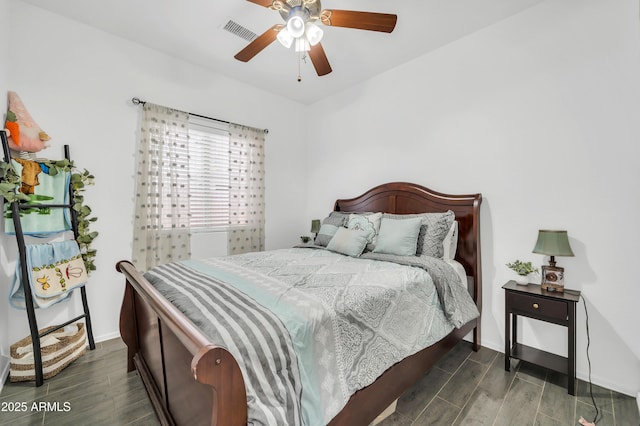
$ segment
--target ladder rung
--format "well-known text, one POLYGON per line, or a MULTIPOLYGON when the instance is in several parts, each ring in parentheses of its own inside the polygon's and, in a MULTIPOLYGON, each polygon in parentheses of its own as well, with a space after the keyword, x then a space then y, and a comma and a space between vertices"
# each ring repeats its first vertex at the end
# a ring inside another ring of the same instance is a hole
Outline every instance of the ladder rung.
POLYGON ((59 325, 54 328, 47 331, 38 335, 41 338, 58 330, 63 328, 68 325, 80 319, 86 318, 86 314, 83 314, 68 321, 63 324, 59 325))
POLYGON ((39 209, 42 208, 70 208, 74 207, 70 204, 29 204, 19 203, 21 204, 18 204, 20 210, 35 208, 39 209))

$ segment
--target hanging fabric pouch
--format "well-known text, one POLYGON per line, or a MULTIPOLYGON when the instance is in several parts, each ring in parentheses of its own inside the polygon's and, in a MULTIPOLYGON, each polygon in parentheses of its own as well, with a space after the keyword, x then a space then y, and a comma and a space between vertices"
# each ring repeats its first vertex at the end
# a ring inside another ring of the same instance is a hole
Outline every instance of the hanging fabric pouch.
MULTIPOLYGON (((87 272, 77 243, 75 240, 64 240, 66 241, 26 245, 27 267, 29 274, 29 282, 35 307, 46 308, 69 297, 73 289, 85 285, 87 281, 87 272)), ((21 284, 21 271, 20 262, 18 261, 9 297, 11 305, 20 309, 26 309, 24 290, 21 284)))

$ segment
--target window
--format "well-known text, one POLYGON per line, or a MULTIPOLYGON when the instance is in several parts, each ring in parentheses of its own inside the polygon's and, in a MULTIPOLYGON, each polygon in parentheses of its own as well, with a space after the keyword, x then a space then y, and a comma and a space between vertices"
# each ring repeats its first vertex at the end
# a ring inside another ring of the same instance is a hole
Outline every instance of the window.
POLYGON ((218 229, 227 231, 227 253, 232 254, 264 250, 264 147, 266 130, 235 124, 225 125, 216 120, 204 118, 156 104, 144 103, 138 146, 133 252, 132 259, 139 269, 145 270, 162 263, 189 258, 191 245, 190 234, 193 230, 218 229))
POLYGON ((232 181, 245 182, 256 178, 259 174, 249 163, 251 155, 248 151, 256 148, 251 144, 242 144, 234 143, 231 148, 229 125, 215 120, 189 115, 189 122, 187 143, 172 144, 170 151, 166 153, 165 161, 160 162, 161 171, 157 180, 165 200, 170 198, 170 193, 176 186, 188 189, 188 203, 172 203, 171 209, 162 208, 162 227, 166 229, 175 227, 176 220, 188 217, 189 228, 193 230, 220 230, 248 225, 249 210, 256 207, 235 202, 232 208, 231 199, 238 199, 238 188, 232 189, 232 181), (188 170, 188 173, 176 173, 176 170, 188 170))

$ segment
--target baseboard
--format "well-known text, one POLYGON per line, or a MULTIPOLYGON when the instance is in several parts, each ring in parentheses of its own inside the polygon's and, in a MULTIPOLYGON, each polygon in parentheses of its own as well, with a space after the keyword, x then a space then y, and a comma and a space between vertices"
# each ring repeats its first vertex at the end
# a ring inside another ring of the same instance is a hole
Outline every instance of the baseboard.
POLYGON ((10 360, 9 358, 4 356, 0 356, 0 393, 1 393, 5 382, 9 374, 10 364, 10 360))
POLYGON ((120 333, 118 332, 112 332, 114 333, 110 333, 98 336, 94 336, 95 341, 97 342, 101 342, 109 340, 116 338, 120 338, 120 333))

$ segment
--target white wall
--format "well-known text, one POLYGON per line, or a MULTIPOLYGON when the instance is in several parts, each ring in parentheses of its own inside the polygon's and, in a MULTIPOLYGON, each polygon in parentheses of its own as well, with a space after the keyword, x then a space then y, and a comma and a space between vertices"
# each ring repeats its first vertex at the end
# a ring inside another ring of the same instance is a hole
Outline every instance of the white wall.
MULTIPOLYGON (((8 0, 0 0, 0 58, 7 58, 9 50, 9 7, 8 0)), ((0 392, 4 383, 3 379, 7 373, 9 365, 8 350, 9 344, 8 337, 6 332, 0 331, 0 392)), ((0 91, 7 86, 7 74, 9 61, 4 60, 0 62, 0 91)), ((0 324, 8 324, 8 309, 5 309, 6 302, 0 301, 0 324)), ((6 96, 0 96, 0 112, 0 119, 4 125, 7 106, 7 100, 6 96)), ((0 271, 0 297, 8 293, 7 281, 0 271)), ((0 247, 4 247, 8 238, 5 234, 0 233, 0 247)), ((0 258, 4 257, 2 251, 0 251, 0 258)))
MULTIPOLYGON (((300 206, 306 195, 305 167, 306 147, 294 136, 302 134, 303 118, 300 104, 264 92, 143 47, 20 2, 0 0, 0 23, 9 24, 11 38, 0 37, 0 53, 12 61, 0 61, 0 93, 12 90, 18 93, 38 124, 52 136, 52 144, 42 155, 52 158, 62 157, 62 144, 69 144, 76 166, 92 171, 97 183, 86 192, 86 200, 98 218, 94 228, 101 233, 94 243, 98 251, 96 272, 91 275, 87 290, 96 340, 119 336, 118 318, 124 283, 122 276, 115 271, 116 261, 130 258, 132 236, 134 164, 134 155, 140 108, 129 101, 134 97, 196 113, 270 130, 266 145, 266 162, 269 171, 266 176, 266 244, 269 249, 297 244, 301 229, 308 230, 309 219, 293 213, 291 206, 300 206)), ((0 280, 2 284, 0 341, 3 353, 7 353, 8 344, 29 334, 25 312, 7 308, 4 286, 15 270, 15 239, 2 237, 0 280)), ((79 303, 57 305, 37 313, 41 326, 58 322, 82 311, 79 303)), ((204 252, 207 248, 198 234, 196 250, 204 252)))
MULTIPOLYGON (((510 277, 504 264, 517 258, 543 264, 543 256, 531 254, 539 228, 566 229, 576 257, 556 259, 566 268, 566 287, 581 290, 589 310, 593 382, 633 395, 640 389, 640 345, 637 308, 640 293, 636 259, 640 248, 640 191, 638 127, 640 120, 640 77, 637 0, 553 0, 544 3, 311 106, 309 114, 324 125, 313 131, 309 141, 309 216, 324 217, 335 198, 355 196, 377 184, 389 181, 411 181, 448 193, 482 192, 483 320, 483 345, 504 351, 504 296, 500 286, 510 277)), ((567 337, 560 327, 527 320, 521 335, 528 344, 566 355, 567 337)), ((581 302, 578 308, 578 376, 587 377, 585 313, 581 302)))

